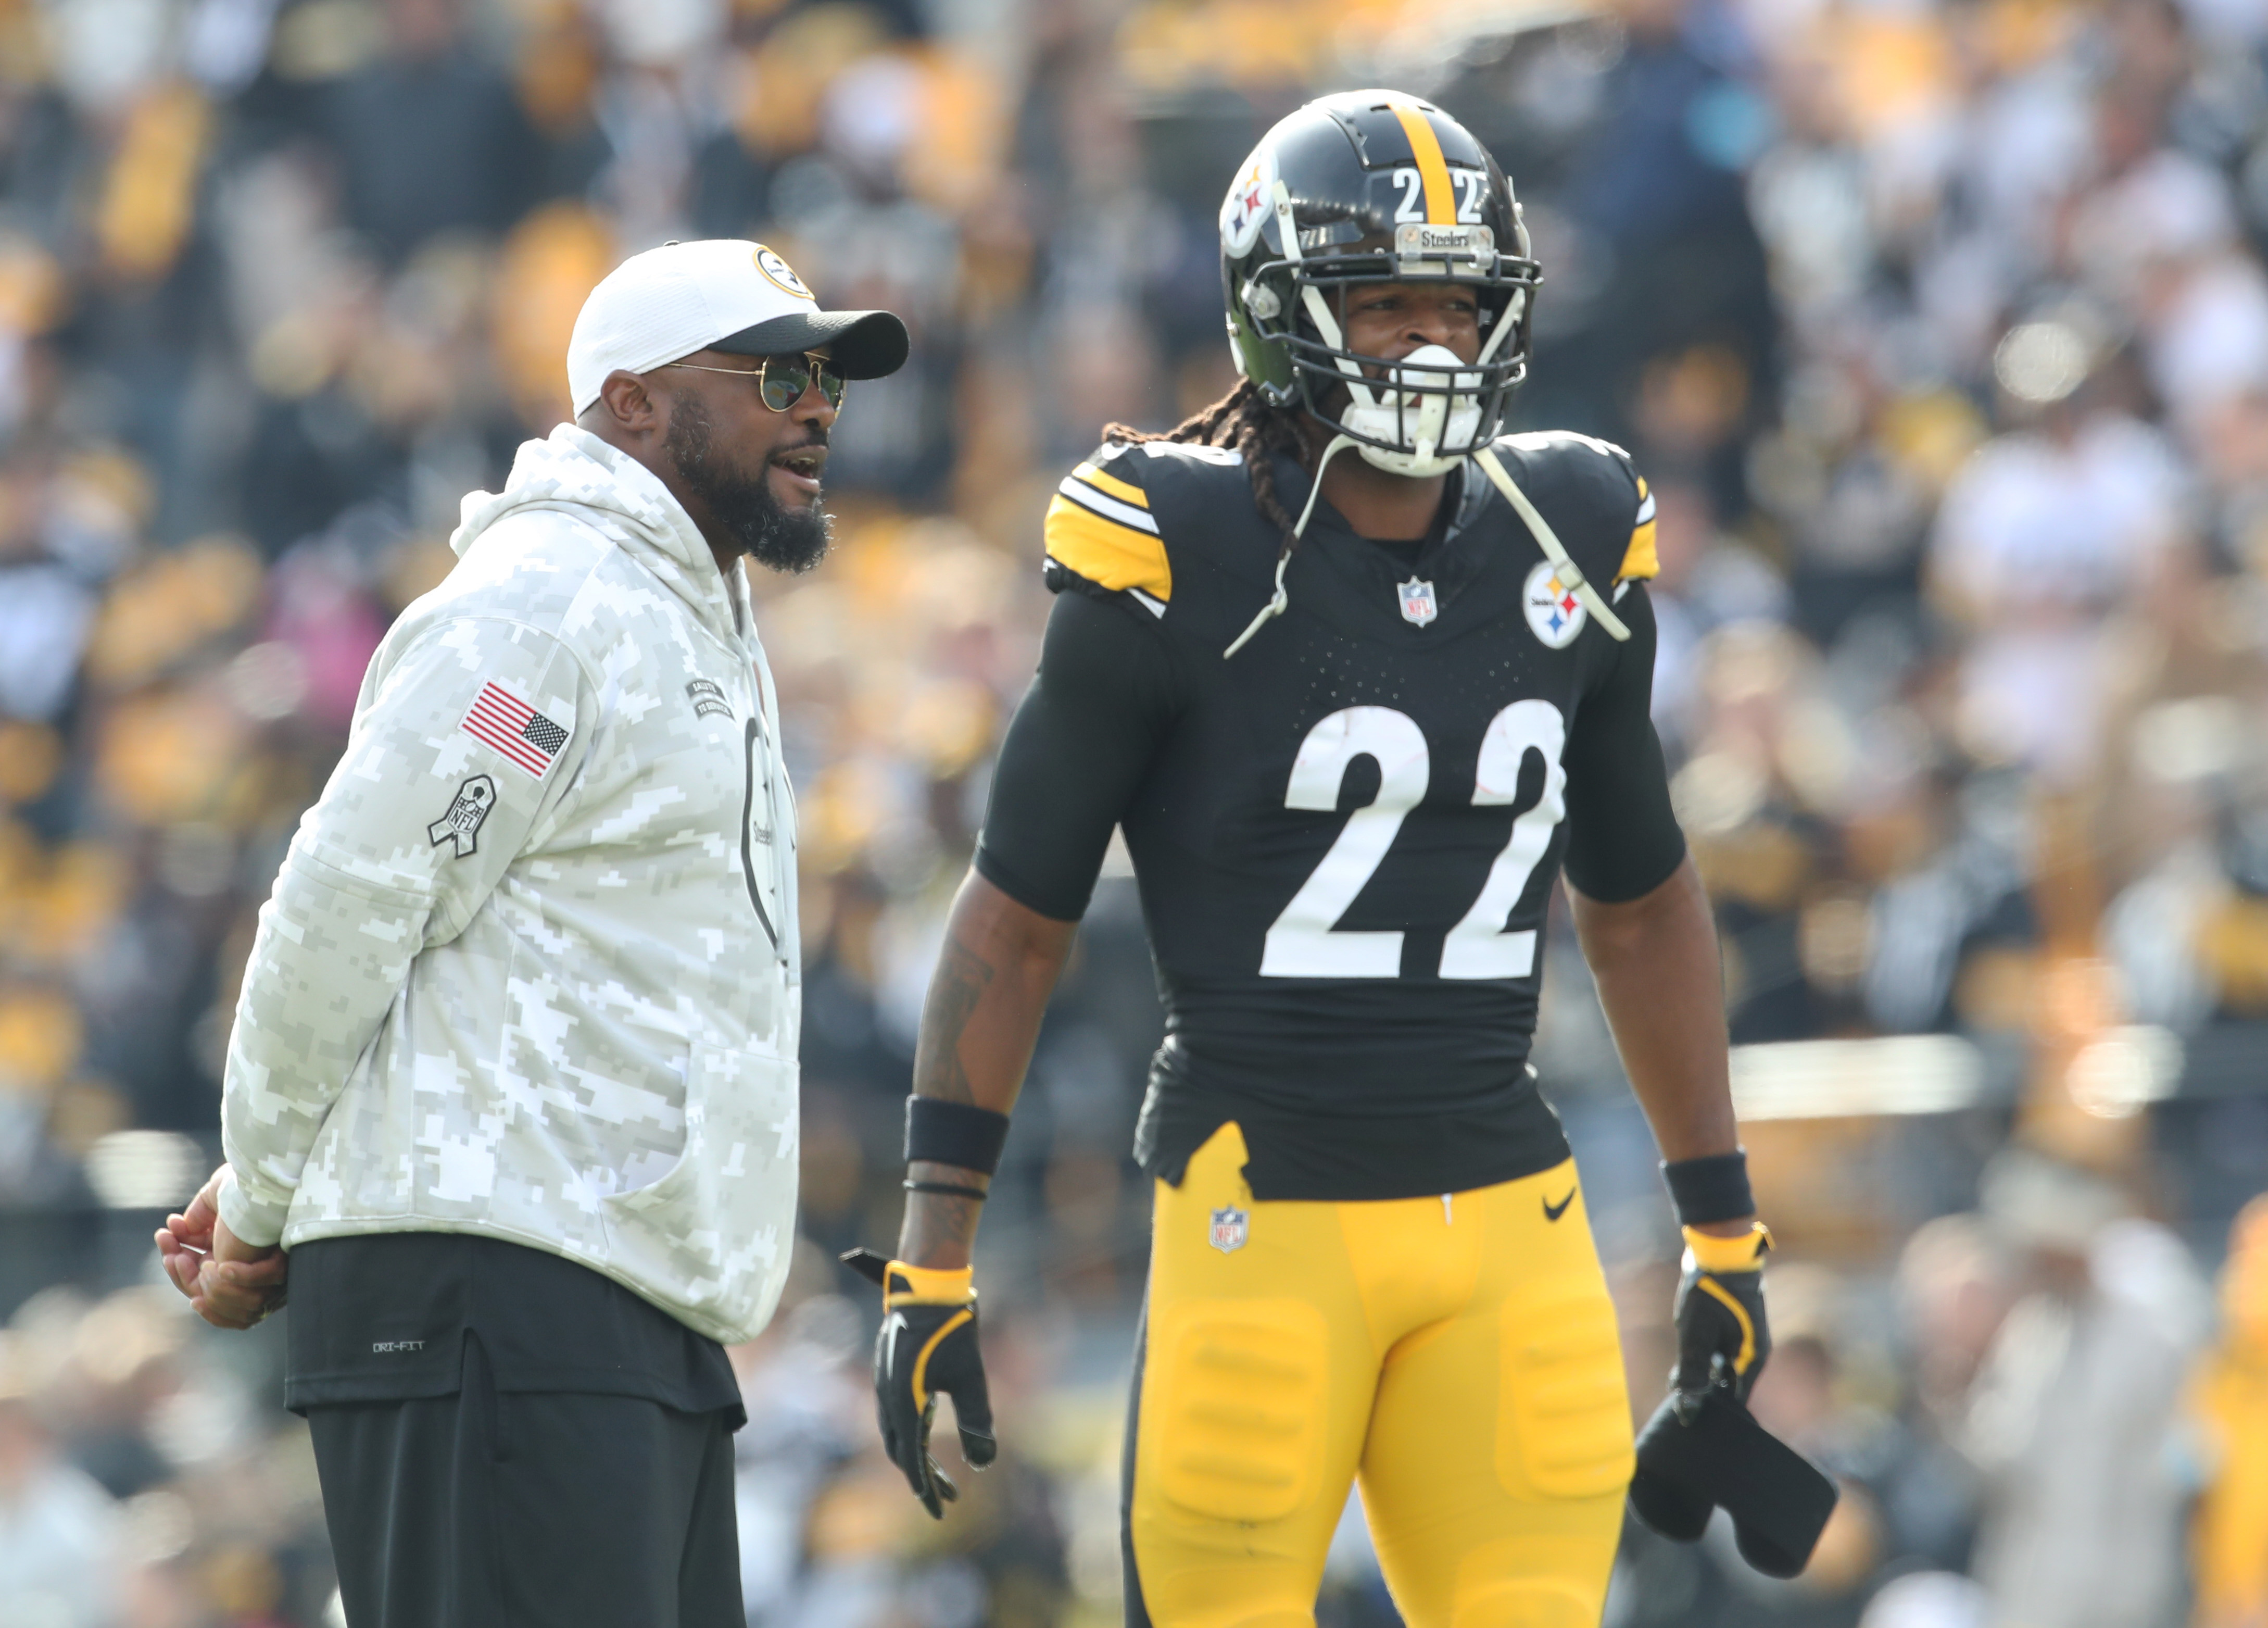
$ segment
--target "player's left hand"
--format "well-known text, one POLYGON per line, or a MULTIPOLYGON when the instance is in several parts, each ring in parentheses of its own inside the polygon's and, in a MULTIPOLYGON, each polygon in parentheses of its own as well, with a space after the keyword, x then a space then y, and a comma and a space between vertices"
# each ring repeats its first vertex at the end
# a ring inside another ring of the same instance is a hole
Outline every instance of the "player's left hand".
POLYGON ((183 1212, 169 1215, 154 1237, 167 1278, 188 1298, 201 1317, 217 1327, 240 1330, 250 1327, 284 1305, 288 1293, 288 1257, 278 1246, 251 1246, 236 1238, 218 1214, 218 1192, 229 1172, 225 1164, 217 1168, 183 1212))
POLYGON ((1681 1417, 1712 1386, 1724 1385, 1744 1405, 1771 1348, 1763 1288, 1763 1262, 1772 1243, 1769 1231, 1759 1222, 1748 1234, 1728 1239, 1686 1227, 1683 1274, 1673 1308, 1680 1354, 1673 1384, 1679 1396, 1681 1417))
POLYGON ((963 1455, 971 1467, 981 1471, 994 1461, 998 1451, 978 1338, 976 1299, 968 1269, 941 1271, 916 1268, 863 1249, 847 1252, 841 1259, 884 1290, 884 1321, 877 1340, 873 1370, 878 1416, 886 1450, 932 1517, 942 1519, 943 1504, 958 1499, 958 1490, 929 1452, 929 1439, 939 1395, 952 1396, 963 1455))

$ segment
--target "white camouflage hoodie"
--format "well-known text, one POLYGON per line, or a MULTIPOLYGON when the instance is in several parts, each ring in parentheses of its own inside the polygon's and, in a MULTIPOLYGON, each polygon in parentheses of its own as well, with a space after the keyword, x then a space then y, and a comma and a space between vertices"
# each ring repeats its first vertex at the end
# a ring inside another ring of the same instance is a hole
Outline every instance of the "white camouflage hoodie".
POLYGON ((504 492, 467 497, 450 577, 406 610, 371 662, 343 758, 299 828, 261 919, 228 1050, 223 1126, 233 1179, 220 1199, 230 1228, 253 1244, 394 1231, 456 1231, 504 1238, 585 1263, 719 1341, 748 1339, 769 1320, 789 1266, 797 1180, 799 983, 792 805, 779 754, 776 703, 740 571, 724 576, 689 518, 650 470, 571 424, 521 446, 504 492))

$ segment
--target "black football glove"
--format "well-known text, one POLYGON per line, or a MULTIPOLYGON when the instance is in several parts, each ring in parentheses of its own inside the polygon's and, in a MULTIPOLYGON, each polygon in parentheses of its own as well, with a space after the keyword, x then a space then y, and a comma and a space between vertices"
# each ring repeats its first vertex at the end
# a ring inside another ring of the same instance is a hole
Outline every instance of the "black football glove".
POLYGON ((993 1462, 998 1451, 978 1338, 976 1299, 970 1270, 939 1271, 913 1267, 861 1248, 843 1254, 841 1260, 884 1291, 884 1320, 877 1339, 873 1369, 878 1416, 885 1448, 932 1517, 941 1519, 943 1503, 957 1499, 958 1491, 929 1453, 929 1437, 939 1395, 953 1397, 963 1456, 979 1471, 993 1462))
POLYGON ((1763 1289, 1763 1263, 1772 1241, 1769 1231, 1759 1223, 1749 1234, 1727 1239, 1685 1227, 1683 1269, 1674 1307, 1680 1359, 1673 1380, 1681 1416, 1698 1409, 1702 1396, 1714 1386, 1725 1387, 1744 1406, 1771 1349, 1763 1289))
POLYGON ((1744 1405, 1771 1347, 1763 1292, 1763 1262, 1772 1239, 1759 1224, 1742 1237, 1727 1239, 1687 1228, 1683 1271, 1674 1306, 1680 1352, 1671 1394, 1638 1434, 1629 1499, 1643 1522, 1663 1536, 1685 1543, 1699 1541, 1718 1506, 1732 1515, 1738 1550, 1752 1566, 1772 1578, 1793 1578, 1803 1569, 1837 1502, 1836 1484, 1814 1465, 1756 1425, 1744 1405))

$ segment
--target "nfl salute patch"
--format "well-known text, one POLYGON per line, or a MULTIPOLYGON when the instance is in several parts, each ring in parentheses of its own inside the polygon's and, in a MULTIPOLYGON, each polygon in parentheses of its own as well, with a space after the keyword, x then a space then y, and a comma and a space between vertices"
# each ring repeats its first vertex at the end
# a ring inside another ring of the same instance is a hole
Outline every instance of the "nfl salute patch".
POLYGON ((570 736, 568 731, 490 681, 484 683, 460 725, 463 730, 538 779, 542 779, 570 736))
POLYGON ((720 686, 714 681, 704 678, 696 678, 686 685, 686 692, 694 704, 697 717, 719 716, 728 718, 732 716, 732 709, 720 686))

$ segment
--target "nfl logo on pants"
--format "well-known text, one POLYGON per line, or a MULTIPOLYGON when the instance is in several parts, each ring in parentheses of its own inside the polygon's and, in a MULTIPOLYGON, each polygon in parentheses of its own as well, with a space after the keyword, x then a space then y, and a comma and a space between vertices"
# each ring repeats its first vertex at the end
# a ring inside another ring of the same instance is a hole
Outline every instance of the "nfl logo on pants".
POLYGON ((1211 1210, 1209 1241, 1212 1247, 1225 1253, 1231 1253, 1243 1247, 1248 1240, 1248 1213, 1233 1206, 1211 1210))

